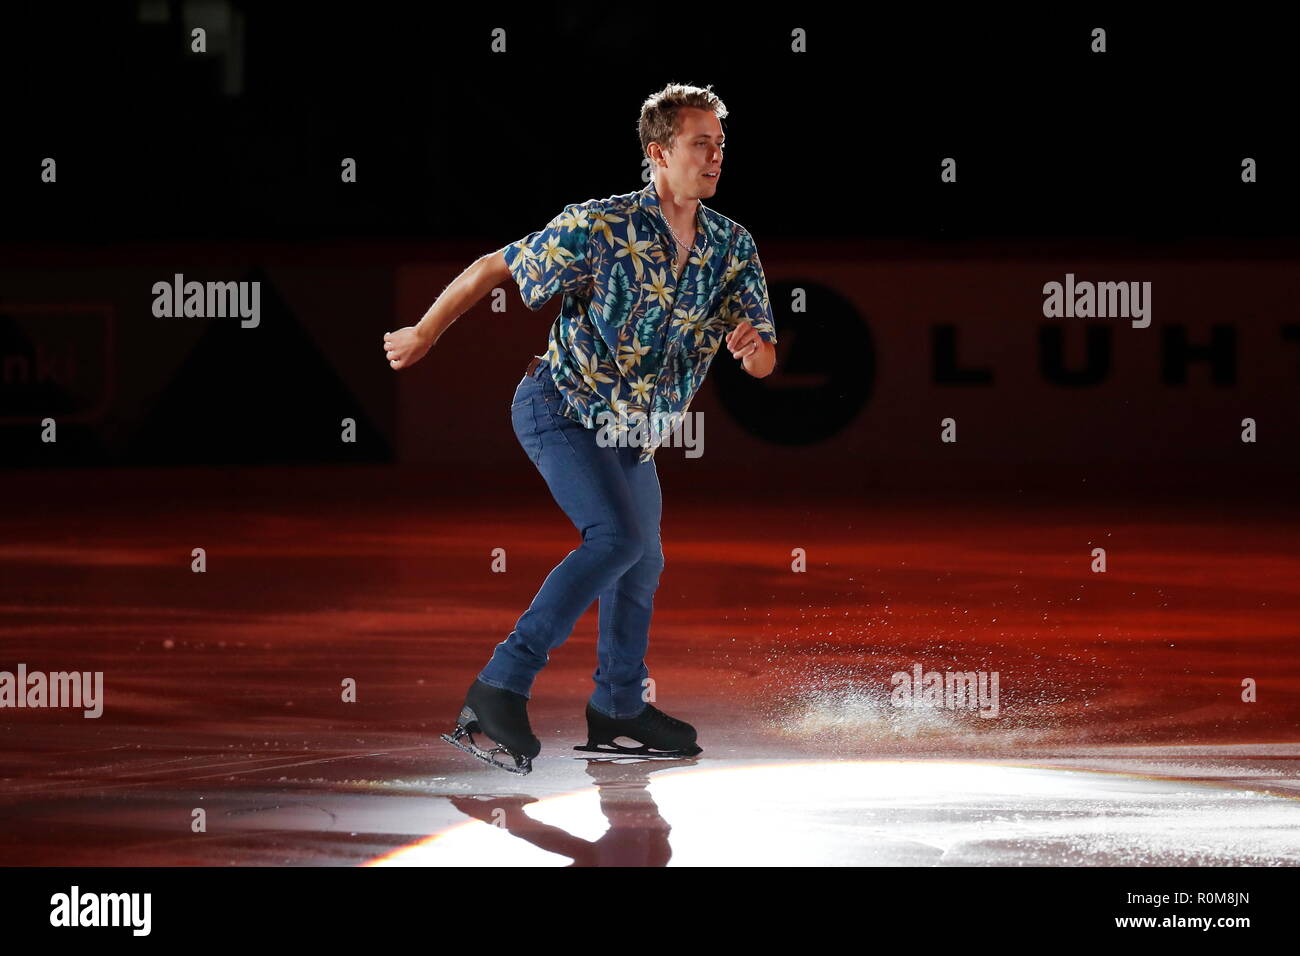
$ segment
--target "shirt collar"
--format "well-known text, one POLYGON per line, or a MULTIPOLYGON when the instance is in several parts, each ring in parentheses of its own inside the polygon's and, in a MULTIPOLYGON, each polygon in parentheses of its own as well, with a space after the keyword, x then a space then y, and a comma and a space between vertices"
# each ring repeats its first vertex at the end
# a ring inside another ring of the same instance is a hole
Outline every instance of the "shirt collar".
MULTIPOLYGON (((640 204, 642 208, 653 210, 652 218, 657 219, 664 229, 671 233, 671 228, 663 212, 655 186, 655 182, 652 178, 648 184, 639 192, 640 204)), ((696 225, 701 232, 707 232, 704 228, 705 222, 705 205, 698 201, 696 225)))

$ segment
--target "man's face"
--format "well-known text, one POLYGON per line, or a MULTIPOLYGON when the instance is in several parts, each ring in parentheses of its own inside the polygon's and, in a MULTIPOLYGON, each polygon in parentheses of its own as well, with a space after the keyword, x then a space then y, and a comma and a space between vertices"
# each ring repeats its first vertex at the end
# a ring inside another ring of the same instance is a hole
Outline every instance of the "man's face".
POLYGON ((671 151, 665 150, 662 155, 668 169, 662 170, 674 194, 683 199, 699 199, 711 197, 716 190, 722 164, 724 135, 721 123, 714 111, 687 107, 678 112, 679 127, 671 151))

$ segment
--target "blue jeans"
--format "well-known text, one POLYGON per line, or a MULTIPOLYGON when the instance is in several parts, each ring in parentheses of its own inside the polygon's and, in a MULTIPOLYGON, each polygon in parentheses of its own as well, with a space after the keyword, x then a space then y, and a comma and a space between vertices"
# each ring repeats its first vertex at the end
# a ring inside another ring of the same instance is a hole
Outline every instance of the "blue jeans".
POLYGON ((597 445, 597 431, 561 415, 561 397, 545 362, 519 383, 510 409, 514 431, 527 456, 539 470, 557 503, 582 535, 582 544, 570 552, 549 574, 529 606, 478 677, 486 683, 529 697, 534 678, 549 660, 549 651, 563 643, 594 600, 599 600, 598 662, 590 705, 610 718, 634 717, 644 709, 643 682, 649 674, 645 662, 653 600, 664 565, 660 534, 661 494, 655 462, 639 463, 640 447, 597 445))

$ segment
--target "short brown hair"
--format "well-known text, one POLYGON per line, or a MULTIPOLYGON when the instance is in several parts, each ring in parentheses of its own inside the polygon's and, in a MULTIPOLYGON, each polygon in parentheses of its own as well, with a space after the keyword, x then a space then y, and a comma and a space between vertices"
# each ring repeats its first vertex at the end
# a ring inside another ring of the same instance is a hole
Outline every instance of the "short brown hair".
POLYGON ((639 133, 643 155, 649 157, 648 148, 651 142, 658 142, 665 151, 670 151, 673 140, 679 128, 678 115, 683 106, 713 111, 720 120, 728 115, 723 101, 711 89, 711 84, 704 88, 679 84, 669 84, 663 89, 647 98, 642 105, 639 122, 639 133))

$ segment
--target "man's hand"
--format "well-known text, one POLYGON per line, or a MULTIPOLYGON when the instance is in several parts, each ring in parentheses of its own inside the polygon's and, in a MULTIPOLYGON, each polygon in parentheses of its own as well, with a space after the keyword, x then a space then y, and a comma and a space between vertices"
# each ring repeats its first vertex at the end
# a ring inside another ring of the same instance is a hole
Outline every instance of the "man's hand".
POLYGON ((770 374, 775 364, 775 347, 764 341, 751 323, 742 322, 726 336, 726 344, 732 355, 740 361, 747 372, 755 377, 763 377, 770 374))
POLYGON ((421 332, 417 326, 410 326, 384 334, 384 346, 387 358, 391 367, 396 370, 405 368, 418 362, 430 349, 434 341, 421 332))

